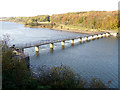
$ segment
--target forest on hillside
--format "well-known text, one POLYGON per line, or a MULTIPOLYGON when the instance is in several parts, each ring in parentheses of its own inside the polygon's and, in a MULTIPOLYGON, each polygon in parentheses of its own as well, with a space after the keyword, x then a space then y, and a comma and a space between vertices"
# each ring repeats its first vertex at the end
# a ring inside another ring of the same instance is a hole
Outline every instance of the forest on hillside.
POLYGON ((39 16, 29 17, 11 17, 5 18, 4 16, 3 21, 16 22, 22 23, 25 24, 33 23, 37 22, 41 22, 50 21, 50 16, 48 15, 37 15, 39 16))
POLYGON ((42 22, 50 22, 49 24, 53 26, 56 25, 70 25, 75 26, 88 28, 95 29, 108 29, 106 30, 114 29, 118 29, 119 25, 120 27, 119 22, 119 20, 118 11, 90 11, 86 12, 76 12, 61 14, 53 14, 52 16, 46 15, 40 15, 32 17, 11 17, 3 19, 6 21, 17 22, 24 23, 26 25, 36 26, 40 25, 37 23, 42 22))
POLYGON ((98 28, 105 29, 117 29, 119 27, 118 22, 118 11, 108 11, 110 12, 106 11, 91 11, 89 12, 76 12, 63 14, 53 15, 51 17, 51 22, 57 23, 57 24, 72 25, 76 25, 89 28, 100 29, 98 28))

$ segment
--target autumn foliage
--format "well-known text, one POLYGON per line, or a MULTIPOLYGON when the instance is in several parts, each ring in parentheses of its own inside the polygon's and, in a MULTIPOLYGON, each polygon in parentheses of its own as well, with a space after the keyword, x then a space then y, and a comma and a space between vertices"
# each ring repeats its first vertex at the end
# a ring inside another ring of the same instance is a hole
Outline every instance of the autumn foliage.
POLYGON ((119 25, 120 27, 119 21, 120 23, 119 18, 120 18, 118 14, 118 11, 89 11, 85 12, 75 12, 71 13, 59 14, 53 14, 52 16, 46 15, 40 15, 32 17, 11 17, 6 19, 5 17, 5 21, 9 21, 22 23, 26 25, 37 26, 39 26, 39 23, 42 22, 51 22, 50 27, 62 25, 70 25, 80 27, 82 27, 94 29, 102 29, 107 30, 114 29, 118 29, 119 25))
POLYGON ((83 27, 95 29, 100 29, 98 28, 103 29, 117 29, 118 27, 118 11, 91 11, 87 12, 78 12, 70 13, 62 14, 52 15, 51 18, 51 22, 58 24, 71 25, 75 25, 83 27))

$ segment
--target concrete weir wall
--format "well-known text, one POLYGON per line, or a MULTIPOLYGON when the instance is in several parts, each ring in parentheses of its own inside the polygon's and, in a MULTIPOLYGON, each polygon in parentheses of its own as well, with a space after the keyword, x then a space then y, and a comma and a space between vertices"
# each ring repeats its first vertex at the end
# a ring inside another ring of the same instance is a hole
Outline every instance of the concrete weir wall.
POLYGON ((38 52, 39 52, 39 46, 35 46, 35 51, 38 52))
POLYGON ((39 46, 47 44, 50 44, 50 51, 53 52, 53 49, 54 43, 61 42, 62 49, 64 49, 65 43, 65 41, 70 40, 71 42, 71 46, 75 45, 74 44, 74 39, 78 39, 78 42, 81 43, 84 41, 89 41, 92 40, 104 37, 112 36, 116 36, 115 37, 119 34, 117 33, 111 33, 105 32, 107 33, 103 33, 91 35, 82 37, 75 38, 62 40, 53 41, 45 43, 40 43, 40 45, 36 45, 30 46, 19 48, 15 48, 15 45, 11 47, 13 49, 13 53, 15 54, 17 58, 23 58, 25 61, 25 63, 29 69, 29 56, 26 56, 24 53, 24 48, 36 47, 35 48, 36 55, 37 54, 39 54, 39 46), (83 39, 84 37, 84 40, 83 39))
MULTIPOLYGON (((43 45, 50 44, 50 50, 53 50, 54 46, 54 43, 61 42, 61 45, 63 49, 65 45, 65 41, 70 40, 71 42, 71 46, 75 45, 74 44, 74 39, 78 39, 78 42, 81 43, 84 41, 88 41, 93 40, 104 37, 112 36, 116 36, 119 34, 117 33, 103 32, 105 33, 100 33, 92 35, 89 35, 82 37, 73 38, 61 40, 52 40, 54 41, 40 43, 39 45, 28 46, 22 47, 22 52, 24 52, 24 48, 36 47, 35 48, 35 50, 38 54, 39 52, 39 46, 43 45)), ((20 48, 19 47, 19 49, 20 49, 20 48)))

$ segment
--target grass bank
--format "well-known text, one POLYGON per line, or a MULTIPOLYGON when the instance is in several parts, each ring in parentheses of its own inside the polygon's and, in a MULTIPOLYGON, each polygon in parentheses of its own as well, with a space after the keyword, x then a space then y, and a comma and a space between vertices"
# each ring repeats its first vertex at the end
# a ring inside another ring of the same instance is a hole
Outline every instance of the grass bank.
POLYGON ((66 31, 78 33, 87 34, 93 34, 103 32, 118 32, 118 29, 108 29, 110 30, 106 29, 94 29, 83 27, 79 25, 69 25, 59 24, 55 25, 50 22, 39 22, 38 25, 25 25, 25 27, 38 28, 47 28, 55 30, 66 31))

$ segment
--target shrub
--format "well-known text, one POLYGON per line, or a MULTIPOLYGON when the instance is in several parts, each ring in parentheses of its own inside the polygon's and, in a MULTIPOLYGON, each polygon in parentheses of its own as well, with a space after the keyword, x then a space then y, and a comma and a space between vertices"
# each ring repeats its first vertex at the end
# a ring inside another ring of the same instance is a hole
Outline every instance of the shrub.
POLYGON ((60 66, 48 68, 46 67, 41 67, 37 70, 40 71, 36 74, 33 74, 34 77, 40 81, 38 82, 42 85, 48 85, 52 87, 53 88, 72 88, 77 86, 75 82, 75 76, 71 69, 69 67, 62 65, 60 66))
POLYGON ((47 86, 47 85, 51 87, 52 88, 106 88, 108 87, 104 84, 103 84, 101 80, 93 79, 89 82, 91 83, 86 82, 86 80, 82 79, 80 75, 78 74, 74 74, 72 70, 71 71, 70 67, 62 65, 60 66, 58 66, 49 68, 45 66, 41 67, 39 67, 37 71, 39 73, 33 73, 33 77, 34 77, 38 80, 39 84, 43 86, 47 86))
POLYGON ((100 80, 95 79, 97 78, 93 78, 92 80, 91 78, 90 84, 90 88, 107 88, 107 86, 105 86, 105 84, 100 80))
POLYGON ((13 51, 12 49, 8 47, 7 42, 8 41, 7 39, 5 40, 1 41, 6 43, 2 43, 2 89, 21 89, 25 88, 25 86, 29 83, 30 75, 29 71, 26 65, 25 64, 24 59, 20 59, 16 58, 12 51, 13 51))

